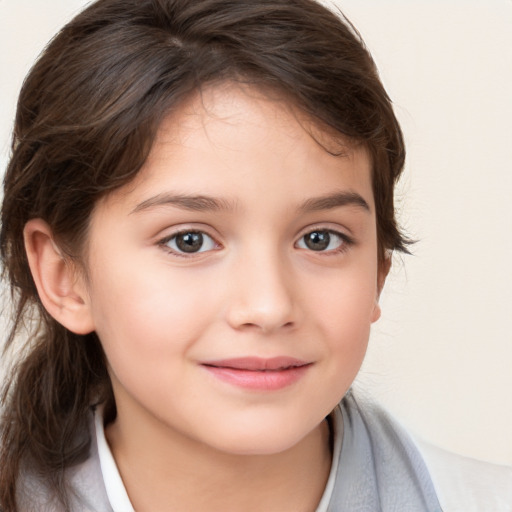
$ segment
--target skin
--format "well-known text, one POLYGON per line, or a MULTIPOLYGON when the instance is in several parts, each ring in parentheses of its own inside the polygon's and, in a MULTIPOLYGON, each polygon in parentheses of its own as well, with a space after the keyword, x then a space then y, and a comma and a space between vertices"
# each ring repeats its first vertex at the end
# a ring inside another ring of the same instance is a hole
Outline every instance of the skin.
POLYGON ((26 229, 27 250, 45 305, 59 321, 75 332, 96 331, 106 352, 118 411, 117 419, 107 427, 107 438, 136 511, 191 511, 218 510, 313 511, 320 500, 332 462, 325 419, 350 387, 364 359, 371 324, 379 318, 378 295, 385 276, 378 268, 375 212, 369 158, 364 148, 341 144, 303 118, 289 103, 231 83, 206 89, 162 123, 149 158, 136 180, 100 201, 93 213, 89 232, 86 279, 68 276, 46 226, 36 219, 26 229), (245 357, 294 357, 308 364, 298 380, 280 389, 247 389, 218 378, 205 368, 204 361, 245 357), (199 252, 180 254, 175 233, 204 232, 199 252), (312 250, 307 244, 313 232, 330 235, 331 243, 323 250, 312 250), (332 156, 323 146, 344 150, 342 156, 332 156), (198 196, 216 199, 203 201, 189 199, 198 196))

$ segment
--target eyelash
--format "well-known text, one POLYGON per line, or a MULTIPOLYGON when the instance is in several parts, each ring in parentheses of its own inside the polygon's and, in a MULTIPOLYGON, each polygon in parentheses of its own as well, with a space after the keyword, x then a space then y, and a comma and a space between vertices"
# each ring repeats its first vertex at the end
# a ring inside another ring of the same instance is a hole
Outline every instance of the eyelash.
MULTIPOLYGON (((195 229, 183 229, 168 236, 158 241, 158 245, 171 254, 180 257, 189 258, 205 252, 209 252, 217 249, 221 247, 219 243, 211 236, 204 231, 195 229), (202 239, 207 238, 214 247, 203 249, 203 242, 199 250, 189 252, 183 251, 178 248, 169 247, 169 243, 173 241, 176 245, 176 240, 181 235, 200 235, 202 239)), ((323 228, 313 228, 302 234, 294 246, 300 249, 314 253, 318 253, 328 255, 341 254, 348 250, 355 242, 352 238, 345 234, 335 230, 323 228), (339 247, 328 250, 320 250, 316 251, 310 247, 307 247, 307 243, 305 242, 306 247, 300 247, 299 244, 304 241, 306 236, 310 236, 315 233, 320 233, 329 235, 328 246, 331 242, 331 238, 333 235, 339 239, 339 247)))

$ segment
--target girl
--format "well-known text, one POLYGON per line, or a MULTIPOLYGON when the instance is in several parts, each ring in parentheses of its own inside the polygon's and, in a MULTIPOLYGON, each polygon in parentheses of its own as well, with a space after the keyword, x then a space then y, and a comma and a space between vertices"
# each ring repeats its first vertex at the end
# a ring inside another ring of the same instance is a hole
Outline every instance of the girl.
MULTIPOLYGON (((348 391, 366 352, 370 326, 380 315, 378 301, 394 251, 407 251, 407 241, 398 229, 394 216, 393 189, 403 167, 405 153, 401 132, 372 60, 352 26, 312 0, 245 1, 241 0, 98 0, 60 31, 29 74, 20 95, 10 163, 5 178, 0 245, 3 264, 16 306, 7 348, 21 335, 27 340, 5 389, 0 472, 0 506, 4 512, 32 510, 111 511, 440 511, 451 499, 430 455, 424 457, 405 432, 380 410, 357 399, 348 391)), ((494 490, 486 503, 492 511, 506 505, 511 472, 493 469, 494 490)))

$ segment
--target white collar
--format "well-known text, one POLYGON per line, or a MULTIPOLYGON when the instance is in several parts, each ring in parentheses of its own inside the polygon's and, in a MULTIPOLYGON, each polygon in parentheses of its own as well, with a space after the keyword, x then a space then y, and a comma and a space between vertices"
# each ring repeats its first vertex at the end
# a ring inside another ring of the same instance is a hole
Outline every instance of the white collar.
POLYGON ((342 447, 343 435, 343 419, 341 410, 338 404, 330 416, 332 432, 331 433, 333 439, 332 448, 332 460, 331 467, 327 483, 323 495, 315 512, 327 512, 330 501, 334 491, 336 477, 340 460, 340 456, 342 447))
POLYGON ((120 475, 115 461, 105 436, 103 414, 103 407, 97 407, 95 414, 95 424, 96 436, 99 458, 104 483, 107 495, 111 506, 114 512, 135 512, 135 511, 130 501, 120 475))

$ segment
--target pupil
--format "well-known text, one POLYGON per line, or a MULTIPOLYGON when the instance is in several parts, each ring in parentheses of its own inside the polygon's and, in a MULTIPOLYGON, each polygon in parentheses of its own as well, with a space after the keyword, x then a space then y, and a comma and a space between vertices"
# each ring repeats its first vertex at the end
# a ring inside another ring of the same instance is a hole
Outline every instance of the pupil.
POLYGON ((203 234, 194 232, 179 234, 176 239, 176 244, 179 249, 184 252, 189 253, 198 252, 196 251, 200 250, 203 244, 203 234))
POLYGON ((319 251, 324 250, 329 246, 330 240, 330 234, 326 231, 315 231, 305 236, 305 243, 308 248, 315 251, 319 251))

